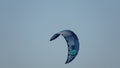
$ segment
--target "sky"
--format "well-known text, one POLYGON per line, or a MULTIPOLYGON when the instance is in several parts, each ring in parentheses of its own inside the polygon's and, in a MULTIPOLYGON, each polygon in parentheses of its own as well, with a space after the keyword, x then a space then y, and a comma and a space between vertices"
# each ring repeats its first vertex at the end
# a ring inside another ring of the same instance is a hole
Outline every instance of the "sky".
POLYGON ((120 68, 120 15, 120 0, 0 0, 0 68, 120 68), (74 31, 77 35, 79 39, 80 43, 80 49, 79 53, 75 59, 70 63, 69 64, 65 64, 65 62, 67 58, 67 46, 66 42, 62 36, 51 42, 49 41, 52 35, 53 35, 57 32, 68 29, 74 31))

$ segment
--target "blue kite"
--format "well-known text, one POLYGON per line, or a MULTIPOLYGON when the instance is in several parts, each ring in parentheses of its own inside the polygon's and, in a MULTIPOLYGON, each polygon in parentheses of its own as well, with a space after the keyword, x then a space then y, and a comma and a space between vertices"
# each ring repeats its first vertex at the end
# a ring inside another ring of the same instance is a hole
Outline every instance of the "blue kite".
POLYGON ((70 30, 64 30, 62 31, 61 31, 53 35, 50 40, 51 41, 55 39, 60 35, 62 35, 65 39, 67 43, 68 47, 68 56, 66 61, 65 64, 69 63, 77 56, 79 49, 79 39, 78 38, 74 32, 70 30))

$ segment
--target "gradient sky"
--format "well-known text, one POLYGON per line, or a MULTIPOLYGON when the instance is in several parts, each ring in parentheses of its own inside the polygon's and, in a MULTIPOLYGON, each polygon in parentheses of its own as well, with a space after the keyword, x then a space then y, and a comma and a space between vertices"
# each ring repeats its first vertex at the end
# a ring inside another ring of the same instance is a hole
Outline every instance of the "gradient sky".
POLYGON ((0 68, 120 68, 120 0, 0 0, 0 68), (60 31, 65 29, 69 29, 72 30, 76 33, 80 40, 80 50, 78 55, 72 62, 68 64, 64 64, 67 58, 67 46, 66 42, 62 36, 51 42, 49 40, 52 35, 60 31))

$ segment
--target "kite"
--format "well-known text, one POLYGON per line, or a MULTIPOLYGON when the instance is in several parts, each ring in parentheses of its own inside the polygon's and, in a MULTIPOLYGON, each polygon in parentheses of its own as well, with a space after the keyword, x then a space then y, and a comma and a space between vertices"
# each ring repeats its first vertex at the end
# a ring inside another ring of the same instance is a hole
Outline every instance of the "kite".
POLYGON ((51 41, 55 39, 60 35, 62 35, 65 39, 67 43, 68 47, 68 54, 67 59, 65 63, 66 64, 71 62, 72 60, 73 62, 73 58, 74 60, 77 55, 79 50, 79 40, 75 33, 73 31, 69 30, 64 30, 62 31, 61 31, 53 35, 50 40, 51 41))

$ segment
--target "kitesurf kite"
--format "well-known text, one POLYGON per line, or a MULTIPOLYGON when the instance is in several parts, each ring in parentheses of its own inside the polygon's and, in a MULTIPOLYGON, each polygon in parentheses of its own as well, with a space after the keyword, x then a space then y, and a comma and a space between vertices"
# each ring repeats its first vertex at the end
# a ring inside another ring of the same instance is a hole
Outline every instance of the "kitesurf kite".
POLYGON ((77 56, 79 49, 79 39, 78 38, 74 32, 70 30, 64 30, 62 31, 61 31, 53 35, 50 40, 51 41, 55 39, 60 35, 62 35, 65 39, 67 43, 68 47, 68 56, 66 61, 65 64, 69 63, 77 56))

